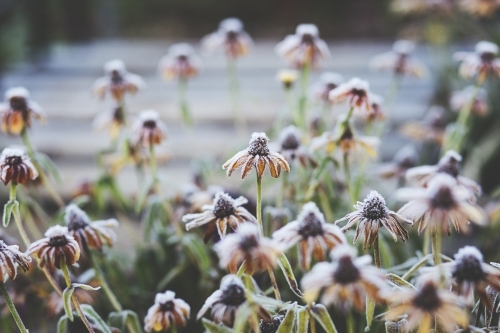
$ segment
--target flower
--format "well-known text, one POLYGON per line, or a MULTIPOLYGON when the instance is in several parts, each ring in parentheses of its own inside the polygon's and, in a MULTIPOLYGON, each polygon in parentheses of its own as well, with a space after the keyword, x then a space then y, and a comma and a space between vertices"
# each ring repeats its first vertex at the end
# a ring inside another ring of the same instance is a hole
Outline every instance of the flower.
POLYGON ((256 218, 242 206, 248 202, 248 200, 241 196, 236 199, 231 198, 228 194, 221 191, 216 193, 216 194, 212 205, 204 205, 202 208, 203 212, 196 214, 188 214, 183 216, 182 221, 186 223, 186 231, 203 225, 207 225, 204 236, 204 241, 207 242, 212 237, 216 229, 221 239, 224 239, 227 229, 228 223, 232 230, 236 230, 242 224, 246 222, 256 223, 256 218))
POLYGON ((198 57, 195 56, 194 51, 191 45, 186 43, 180 43, 170 46, 168 54, 161 58, 158 67, 159 72, 163 78, 168 80, 177 79, 185 80, 198 75, 201 66, 201 62, 198 57))
POLYGON ((34 117, 42 121, 46 116, 42 108, 35 102, 31 100, 27 89, 23 87, 15 87, 8 89, 5 93, 5 102, 0 104, 0 113, 2 116, 2 131, 12 135, 19 135, 25 128, 29 128, 31 125, 31 118, 34 117))
POLYGON ((9 245, 5 244, 3 240, 0 240, 0 282, 4 282, 7 278, 7 277, 14 281, 17 275, 17 265, 19 265, 23 270, 25 272, 29 269, 29 265, 31 261, 30 257, 19 251, 19 246, 15 245, 9 245))
POLYGON ((40 259, 40 267, 42 268, 46 266, 48 269, 55 270, 56 268, 60 269, 64 264, 70 266, 80 259, 80 247, 77 241, 68 232, 68 228, 57 225, 49 228, 44 235, 46 237, 32 243, 29 247, 27 251, 28 254, 32 254, 40 259))
POLYGON ((279 70, 276 76, 278 80, 282 83, 285 90, 288 90, 292 88, 294 83, 298 78, 298 73, 296 70, 286 69, 282 69, 280 70, 279 70))
POLYGON ((405 75, 414 76, 419 78, 424 77, 427 71, 425 66, 418 60, 411 58, 411 54, 416 46, 413 42, 406 40, 397 40, 393 46, 392 51, 381 54, 374 57, 370 60, 369 65, 370 69, 378 71, 385 70, 389 70, 398 75, 405 75))
POLYGON ((450 13, 453 6, 453 0, 393 0, 391 4, 391 10, 397 13, 405 15, 412 14, 435 13, 443 13, 445 14, 450 13))
POLYGON ((332 224, 326 223, 323 215, 314 202, 308 202, 303 206, 301 211, 296 220, 288 223, 284 227, 273 233, 273 239, 286 249, 288 249, 298 243, 299 245, 299 259, 301 267, 305 270, 309 269, 311 262, 311 256, 314 255, 318 261, 324 261, 325 252, 333 249, 338 245, 346 242, 345 237, 338 227, 332 224))
POLYGON ((473 86, 468 86, 463 89, 458 91, 453 92, 449 102, 451 109, 458 112, 464 108, 465 106, 470 107, 470 112, 479 115, 483 116, 487 114, 489 107, 488 108, 487 94, 486 90, 481 88, 477 88, 473 86), (473 100, 471 105, 471 100, 473 100))
POLYGON ((204 37, 201 42, 204 49, 208 52, 212 52, 216 49, 223 47, 228 58, 235 59, 246 55, 253 44, 251 37, 243 30, 243 24, 238 18, 227 18, 220 22, 219 27, 217 31, 204 37))
POLYGON ((165 124, 160 119, 158 112, 154 110, 143 110, 139 115, 138 119, 131 125, 132 138, 131 140, 133 144, 140 144, 145 147, 148 147, 155 144, 161 144, 162 141, 166 139, 167 133, 167 128, 165 124))
POLYGON ((474 16, 489 17, 493 16, 500 6, 500 0, 459 0, 458 4, 461 9, 462 10, 474 16))
POLYGON ((123 61, 118 59, 117 59, 106 62, 104 66, 105 76, 96 80, 93 86, 93 91, 99 98, 103 98, 109 93, 117 102, 121 102, 123 100, 125 93, 135 94, 139 90, 143 89, 146 85, 142 78, 139 76, 128 72, 123 61))
POLYGON ((397 151, 394 155, 392 162, 382 165, 377 169, 377 173, 383 178, 389 178, 396 177, 400 180, 404 180, 408 169, 415 167, 418 161, 418 155, 416 149, 411 145, 407 145, 397 151))
POLYGON ((186 321, 190 315, 190 306, 183 300, 175 297, 175 293, 171 291, 167 291, 164 293, 157 293, 155 299, 155 304, 151 307, 149 309, 145 318, 144 317, 145 324, 144 328, 147 332, 156 331, 168 331, 172 324, 176 327, 182 327, 186 325, 186 321))
POLYGON ((266 166, 268 166, 271 176, 275 178, 279 177, 282 168, 289 173, 290 168, 288 163, 282 155, 269 149, 268 144, 269 139, 264 132, 254 132, 249 143, 249 147, 239 152, 223 164, 222 168, 227 170, 227 177, 231 176, 232 172, 238 168, 242 168, 242 179, 246 178, 252 169, 255 168, 257 172, 257 176, 261 179, 266 166))
POLYGON ((386 333, 409 333, 409 325, 405 315, 404 318, 400 319, 396 322, 392 322, 388 321, 385 322, 385 327, 386 333))
POLYGON ((118 227, 119 223, 116 219, 111 219, 91 222, 86 213, 77 206, 73 204, 66 206, 65 220, 69 233, 69 235, 75 238, 81 248, 87 247, 101 251, 105 245, 110 247, 116 242, 116 234, 110 229, 118 227))
POLYGON ((419 235, 429 224, 433 228, 441 228, 449 234, 451 234, 451 226, 452 224, 457 232, 463 231, 467 232, 469 228, 469 221, 482 225, 487 224, 487 216, 481 208, 469 200, 470 196, 468 192, 457 186, 457 181, 452 177, 446 174, 438 174, 429 183, 427 189, 411 188, 397 190, 397 196, 403 199, 415 198, 400 209, 397 213, 409 218, 419 224, 418 229, 419 235))
POLYGON ((291 125, 281 130, 279 137, 279 147, 275 150, 282 155, 287 161, 291 161, 298 160, 303 167, 305 167, 309 164, 314 167, 318 164, 316 162, 314 159, 304 146, 301 143, 301 133, 295 126, 291 125))
POLYGON ((264 333, 274 333, 278 332, 278 329, 283 321, 285 316, 280 314, 276 314, 278 315, 273 316, 270 321, 266 321, 262 319, 260 320, 259 327, 259 332, 264 333))
POLYGON ((29 180, 35 180, 38 176, 38 172, 28 156, 22 149, 16 148, 5 148, 0 156, 0 178, 6 186, 11 181, 13 185, 24 184, 29 180))
POLYGON ((276 45, 275 50, 277 54, 287 60, 290 64, 296 68, 301 68, 308 66, 315 68, 319 66, 319 64, 328 58, 330 54, 327 44, 319 38, 319 32, 317 26, 313 24, 301 24, 297 26, 295 34, 286 36, 285 39, 276 45))
POLYGON ((418 326, 420 332, 430 332, 436 319, 445 332, 451 332, 455 330, 457 324, 463 326, 468 324, 468 317, 465 312, 461 307, 463 302, 461 298, 446 290, 440 290, 433 280, 426 280, 418 290, 407 288, 402 289, 404 290, 393 291, 385 295, 391 306, 385 316, 385 320, 395 320, 404 314, 408 315, 407 319, 410 331, 418 326))
POLYGON ((351 228, 355 223, 358 223, 353 243, 355 244, 362 232, 364 233, 364 248, 371 247, 378 236, 380 226, 383 226, 387 229, 395 241, 399 238, 404 242, 409 238, 408 231, 400 224, 403 222, 411 226, 414 225, 412 221, 397 213, 388 209, 384 198, 376 191, 372 190, 368 195, 363 202, 358 202, 354 205, 355 211, 336 221, 335 224, 344 221, 348 221, 346 225, 341 229, 344 233, 351 228))
POLYGON ((384 99, 382 96, 376 94, 370 93, 369 98, 371 105, 371 106, 368 112, 361 112, 355 113, 355 115, 364 119, 365 121, 370 122, 376 121, 383 120, 387 117, 383 109, 384 99))
POLYGON ((224 239, 214 245, 214 249, 219 255, 221 267, 228 267, 230 272, 236 272, 241 264, 246 260, 246 268, 247 272, 262 271, 275 265, 277 257, 281 254, 281 250, 275 242, 270 239, 263 237, 259 237, 257 225, 249 223, 243 223, 236 229, 235 233, 227 235, 224 239))
POLYGON ((498 76, 500 75, 500 59, 496 57, 498 51, 498 47, 497 45, 487 41, 481 41, 476 44, 475 52, 458 52, 454 54, 454 59, 461 62, 459 69, 460 75, 466 79, 476 78, 478 84, 482 84, 488 74, 492 74, 498 76))
POLYGON ((329 97, 330 101, 334 103, 339 103, 347 101, 349 108, 350 108, 357 112, 369 112, 371 108, 370 94, 369 87, 369 83, 360 79, 355 77, 345 83, 341 84, 336 88, 329 92, 329 97))
POLYGON ((119 134, 121 129, 125 122, 125 113, 124 108, 119 104, 115 104, 110 111, 99 113, 94 119, 92 126, 95 129, 99 131, 105 129, 105 128, 109 130, 109 134, 112 139, 117 138, 119 134))
POLYGON ((447 123, 446 118, 446 111, 444 108, 437 106, 432 106, 428 111, 422 121, 413 121, 405 124, 400 128, 400 132, 404 135, 416 140, 423 141, 429 141, 434 142, 440 145, 442 144, 447 123))
POLYGON ((320 75, 319 82, 312 86, 312 93, 314 97, 323 102, 328 103, 330 102, 329 97, 329 92, 338 87, 343 82, 343 78, 340 74, 332 72, 325 72, 320 75))
POLYGON ((301 282, 304 293, 305 300, 310 303, 315 300, 321 289, 325 288, 321 301, 325 306, 336 303, 345 311, 353 307, 360 311, 364 309, 366 295, 369 295, 372 299, 381 300, 380 294, 387 286, 383 271, 371 265, 371 258, 368 254, 357 258, 355 249, 347 245, 337 246, 331 253, 333 263, 325 262, 321 262, 315 265, 309 273, 305 274, 301 282))

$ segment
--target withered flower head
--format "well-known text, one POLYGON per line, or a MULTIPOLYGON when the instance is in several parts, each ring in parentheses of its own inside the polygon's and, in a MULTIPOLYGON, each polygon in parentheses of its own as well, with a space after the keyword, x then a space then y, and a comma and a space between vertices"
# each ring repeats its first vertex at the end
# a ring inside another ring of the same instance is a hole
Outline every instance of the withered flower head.
POLYGON ((314 202, 308 202, 303 206, 299 215, 296 220, 289 223, 279 230, 273 233, 273 239, 286 249, 298 244, 300 266, 305 270, 310 268, 312 254, 319 261, 324 261, 325 256, 325 252, 328 252, 338 245, 346 242, 345 237, 339 228, 332 224, 326 223, 323 215, 314 202))
POLYGON ((280 326, 284 319, 284 315, 280 314, 278 314, 274 316, 268 321, 261 319, 259 325, 259 332, 264 333, 277 333, 280 326))
POLYGON ((120 130, 125 123, 125 113, 124 108, 120 104, 116 104, 108 111, 103 112, 97 115, 94 119, 92 126, 95 130, 99 131, 107 129, 111 138, 114 139, 118 137, 120 130))
POLYGON ((29 128, 31 125, 31 118, 34 117, 42 121, 44 120, 46 116, 42 108, 35 102, 31 100, 27 89, 23 87, 16 87, 8 89, 5 93, 5 102, 0 104, 0 113, 2 116, 2 131, 12 135, 19 135, 25 128, 29 128))
POLYGON ((409 333, 409 324, 407 320, 405 315, 404 318, 400 319, 396 322, 386 321, 385 323, 385 327, 386 333, 409 333))
POLYGON ((288 69, 280 69, 275 77, 283 84, 283 89, 288 90, 292 88, 299 75, 297 71, 296 70, 288 69))
POLYGON ((220 22, 219 27, 217 31, 204 37, 201 42, 204 49, 208 52, 212 52, 219 48, 224 48, 227 57, 231 59, 235 59, 246 55, 253 44, 251 37, 244 31, 242 22, 236 18, 227 18, 220 22))
POLYGON ((240 265, 246 260, 246 267, 248 272, 259 271, 263 271, 276 264, 276 260, 281 253, 281 249, 276 242, 268 238, 263 237, 259 237, 258 229, 255 224, 247 223, 240 224, 235 232, 226 236, 224 239, 214 245, 214 248, 218 254, 220 259, 220 266, 224 268, 228 268, 230 272, 235 273, 240 265))
POLYGON ((222 168, 227 170, 227 176, 231 176, 232 172, 239 168, 242 168, 242 179, 246 178, 252 169, 255 168, 257 172, 257 177, 262 178, 266 165, 268 166, 271 176, 275 178, 279 177, 282 169, 288 172, 290 171, 289 165, 285 158, 280 154, 269 149, 268 144, 269 139, 264 132, 254 132, 249 143, 249 147, 239 152, 223 164, 222 168))
POLYGON ((472 99, 473 101, 469 112, 482 116, 487 114, 489 110, 487 92, 485 89, 472 86, 468 86, 463 89, 458 91, 453 92, 449 102, 452 110, 458 112, 467 105, 467 107, 472 99))
POLYGON ((385 296, 391 306, 385 316, 386 320, 396 320, 402 315, 406 314, 410 331, 418 327, 420 332, 430 332, 435 320, 447 332, 452 332, 456 329, 456 325, 464 326, 468 324, 468 316, 462 308, 463 300, 459 297, 447 290, 440 289, 432 279, 424 282, 418 290, 407 288, 403 290, 388 292, 385 296))
POLYGON ((459 0, 458 4, 460 8, 464 11, 469 13, 470 15, 482 17, 489 17, 493 16, 500 7, 500 0, 459 0))
POLYGON ((32 254, 40 259, 40 267, 46 267, 51 270, 60 269, 64 263, 69 267, 79 260, 80 254, 80 248, 78 242, 68 232, 68 228, 57 225, 49 228, 44 235, 46 237, 32 243, 29 247, 27 251, 28 254, 32 254))
POLYGON ((0 178, 6 186, 10 182, 15 185, 20 184, 25 184, 29 180, 35 180, 38 176, 38 172, 28 156, 22 149, 14 148, 5 148, 0 156, 0 169, 1 173, 0 178))
POLYGON ((362 233, 364 234, 364 248, 371 247, 378 236, 380 227, 383 226, 387 229, 396 242, 398 237, 404 242, 409 238, 408 231, 400 224, 403 222, 411 226, 414 225, 412 221, 397 213, 388 209, 384 198, 376 191, 371 191, 362 203, 358 201, 354 206, 355 211, 347 215, 343 218, 334 222, 337 223, 347 220, 347 224, 341 229, 344 233, 357 223, 356 232, 353 243, 355 244, 362 233))
POLYGON ((354 111, 363 113, 364 112, 370 112, 371 106, 369 84, 368 82, 355 77, 345 83, 341 84, 336 88, 329 92, 329 98, 332 103, 341 103, 347 101, 348 107, 354 109, 354 111))
POLYGON ((466 79, 476 78, 478 84, 482 84, 488 75, 499 76, 500 74, 500 59, 496 58, 498 51, 498 47, 497 45, 487 41, 481 41, 476 44, 475 52, 458 52, 454 54, 454 59, 461 62, 459 69, 460 75, 466 79))
POLYGON ((169 49, 168 54, 163 57, 159 62, 158 69, 162 77, 167 80, 178 79, 185 80, 194 77, 200 72, 201 62, 199 59, 194 53, 194 51, 191 45, 186 43, 173 44, 169 49))
POLYGON ((285 39, 276 45, 275 50, 278 55, 288 61, 293 66, 296 68, 301 68, 308 66, 315 68, 330 56, 330 53, 327 45, 323 40, 319 38, 319 32, 317 26, 313 24, 301 24, 297 26, 295 34, 286 36, 285 39))
POLYGON ((131 128, 132 134, 132 140, 133 144, 139 144, 145 147, 149 147, 151 145, 157 145, 162 143, 166 139, 167 133, 167 128, 163 121, 161 121, 158 112, 154 110, 143 110, 139 115, 138 119, 133 123, 131 128))
POLYGON ((115 219, 111 219, 92 222, 84 211, 74 204, 72 204, 66 207, 65 220, 69 233, 69 234, 75 238, 81 248, 87 247, 101 251, 105 245, 110 247, 116 242, 116 234, 110 229, 118 227, 118 221, 115 219))
POLYGON ((300 132, 295 126, 291 125, 281 130, 278 141, 280 145, 276 147, 277 152, 281 154, 287 161, 291 161, 298 160, 303 167, 305 167, 309 164, 314 167, 318 164, 316 162, 314 159, 305 147, 301 143, 302 140, 300 132))
POLYGON ((242 223, 249 222, 256 223, 256 218, 242 206, 248 202, 248 200, 241 196, 236 199, 231 198, 228 194, 221 191, 216 193, 216 194, 212 205, 204 205, 202 208, 203 212, 196 214, 188 214, 183 216, 182 221, 186 223, 186 230, 190 230, 207 224, 204 236, 204 241, 208 242, 214 233, 217 231, 221 239, 224 239, 227 229, 228 224, 234 232, 242 223))
POLYGON ((370 93, 369 99, 371 104, 371 108, 366 112, 356 112, 355 115, 363 119, 367 122, 380 121, 385 119, 386 115, 384 111, 384 98, 381 96, 376 94, 370 93))
POLYGON ((155 298, 155 304, 149 309, 145 318, 144 317, 145 324, 144 328, 147 332, 156 331, 158 332, 163 331, 168 331, 171 326, 182 327, 186 325, 186 321, 190 315, 190 306, 183 300, 175 297, 175 293, 171 291, 167 291, 164 293, 158 293, 155 298))
POLYGON ((107 62, 104 66, 105 76, 96 80, 93 86, 93 91, 99 98, 104 98, 106 94, 110 94, 114 100, 118 102, 122 101, 126 93, 133 94, 147 86, 140 76, 128 72, 123 61, 118 59, 107 62))
POLYGON ((405 75, 414 76, 420 78, 424 76, 427 72, 425 65, 416 59, 412 58, 411 55, 415 47, 413 42, 406 40, 397 40, 393 46, 392 51, 381 54, 376 56, 371 59, 369 65, 370 69, 378 71, 385 70, 391 71, 397 75, 405 75))
POLYGON ((404 180, 408 169, 412 168, 416 166, 419 158, 418 153, 412 145, 407 145, 402 148, 396 152, 392 162, 382 165, 377 169, 377 173, 383 178, 390 178, 395 177, 402 181, 404 180))
POLYGON ((446 117, 446 110, 439 106, 432 106, 426 114, 423 120, 419 121, 411 121, 405 124, 400 128, 400 132, 404 135, 416 140, 423 141, 429 141, 434 142, 440 145, 443 143, 444 135, 447 124, 446 117))
POLYGON ((17 273, 17 266, 19 265, 25 273, 29 269, 29 265, 31 261, 31 258, 25 254, 19 251, 19 246, 15 245, 9 245, 5 244, 1 239, 0 242, 0 282, 4 282, 8 277, 12 280, 16 279, 17 273))
POLYGON ((321 74, 319 81, 311 88, 312 95, 320 101, 326 103, 330 103, 329 97, 329 92, 336 88, 344 82, 343 78, 340 74, 333 72, 325 72, 321 74))
POLYGON ((309 273, 305 274, 301 282, 304 293, 305 300, 310 303, 316 299, 320 291, 324 289, 321 302, 327 306, 334 303, 339 306, 342 310, 346 311, 353 307, 360 311, 364 308, 367 295, 376 300, 381 301, 380 294, 387 286, 386 280, 383 271, 371 265, 371 258, 368 254, 361 257, 356 257, 356 250, 348 245, 342 245, 335 248, 331 253, 333 263, 325 262, 321 262, 315 265, 309 273))

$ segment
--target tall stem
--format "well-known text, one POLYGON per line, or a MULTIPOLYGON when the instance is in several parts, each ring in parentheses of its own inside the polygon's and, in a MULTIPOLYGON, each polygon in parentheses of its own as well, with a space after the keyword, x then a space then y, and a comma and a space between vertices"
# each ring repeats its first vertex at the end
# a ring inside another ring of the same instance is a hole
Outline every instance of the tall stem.
POLYGON ((355 333, 355 324, 352 311, 349 311, 347 315, 346 322, 347 328, 347 332, 350 333, 355 333))
POLYGON ((299 113, 300 123, 296 125, 301 128, 306 129, 307 128, 306 123, 307 118, 306 114, 307 96, 307 92, 310 70, 310 63, 305 63, 301 70, 301 88, 299 102, 299 106, 298 111, 299 113))
POLYGON ((180 78, 178 84, 178 91, 179 105, 181 113, 182 120, 184 124, 185 125, 190 127, 193 126, 193 119, 190 111, 189 108, 186 97, 187 83, 187 79, 185 78, 180 78))
POLYGON ((17 311, 17 310, 8 293, 5 283, 1 282, 0 283, 0 290, 13 317, 21 333, 28 333, 28 331, 25 327, 17 311))
POLYGON ((352 205, 356 204, 356 199, 354 196, 353 190, 351 184, 350 168, 348 156, 348 153, 344 153, 343 158, 344 165, 344 169, 345 183, 347 191, 349 195, 350 201, 352 205))
POLYGON ((377 235, 374 242, 373 247, 374 245, 374 259, 376 267, 381 268, 382 268, 382 264, 380 251, 379 242, 379 236, 377 235))
POLYGON ((431 234, 432 240, 432 251, 433 255, 434 265, 437 265, 441 263, 441 256, 440 258, 441 250, 441 241, 442 243, 441 234, 441 229, 438 227, 434 227, 434 228, 431 232, 433 233, 431 234))
POLYGON ((85 245, 85 251, 87 255, 90 260, 96 276, 99 281, 100 285, 104 290, 106 294, 115 311, 119 312, 123 311, 123 308, 114 294, 109 286, 97 261, 95 257, 93 252, 85 245))

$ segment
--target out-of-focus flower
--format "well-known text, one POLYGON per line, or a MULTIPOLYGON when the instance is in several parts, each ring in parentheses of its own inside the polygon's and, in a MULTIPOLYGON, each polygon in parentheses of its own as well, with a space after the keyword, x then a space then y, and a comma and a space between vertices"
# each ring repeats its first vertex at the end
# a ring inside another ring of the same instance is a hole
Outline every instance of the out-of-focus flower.
POLYGON ((24 184, 30 180, 35 180, 38 176, 38 172, 28 156, 22 149, 16 148, 5 148, 0 156, 0 178, 6 186, 11 181, 13 185, 24 184))
POLYGON ((329 94, 329 98, 332 103, 341 103, 347 101, 348 107, 352 109, 356 112, 366 113, 370 112, 371 106, 369 84, 367 81, 362 80, 358 78, 353 78, 345 83, 340 84, 337 88, 333 89, 329 94))
POLYGON ((31 258, 25 254, 19 251, 19 246, 15 245, 9 245, 5 244, 1 239, 0 242, 0 282, 5 282, 9 277, 12 281, 16 278, 17 274, 17 266, 19 265, 25 273, 29 269, 29 265, 31 261, 31 258))
POLYGON ((475 47, 475 52, 458 52, 453 55, 455 60, 461 62, 459 69, 460 75, 466 79, 470 79, 476 77, 477 84, 482 84, 486 78, 488 74, 495 76, 500 76, 500 59, 496 57, 498 51, 498 47, 496 44, 486 41, 479 41, 475 47))
POLYGON ((2 131, 12 135, 19 135, 25 128, 29 128, 31 125, 31 118, 34 117, 42 121, 44 120, 46 116, 42 108, 35 102, 31 100, 27 89, 23 87, 16 87, 8 89, 5 93, 5 102, 0 104, 0 113, 2 117, 2 131))
POLYGON ((481 88, 479 89, 473 86, 468 86, 463 89, 458 91, 453 92, 450 99, 450 103, 451 109, 458 112, 467 105, 468 107, 470 104, 470 112, 482 116, 486 115, 488 112, 488 107, 487 94, 486 90, 481 88))
POLYGON ((286 36, 285 39, 276 45, 275 50, 277 54, 287 60, 290 64, 296 68, 301 68, 308 66, 315 68, 322 62, 330 56, 330 53, 327 44, 319 38, 319 32, 317 26, 313 24, 301 24, 297 26, 295 34, 286 36))
POLYGON ((409 333, 409 324, 407 320, 405 315, 404 318, 400 319, 396 322, 386 321, 385 323, 385 327, 386 333, 409 333))
POLYGON ((446 14, 450 13, 453 8, 453 0, 393 0, 391 4, 391 9, 393 12, 405 15, 412 14, 435 13, 442 13, 446 14))
POLYGON ((64 263, 69 267, 79 260, 80 254, 80 248, 78 242, 68 232, 68 228, 57 225, 49 228, 44 235, 46 237, 32 243, 29 247, 27 251, 28 254, 32 254, 40 259, 40 267, 46 267, 51 270, 60 269, 64 263))
POLYGON ((186 80, 195 76, 199 73, 201 66, 201 62, 198 57, 194 53, 194 51, 191 45, 186 43, 173 44, 169 49, 168 54, 163 57, 159 62, 158 69, 162 77, 167 80, 178 79, 186 80))
POLYGON ((304 293, 305 300, 309 303, 315 300, 322 289, 325 288, 321 300, 321 302, 327 306, 333 303, 337 304, 345 311, 353 307, 362 312, 365 305, 366 294, 377 301, 381 300, 380 294, 387 286, 386 280, 383 271, 371 265, 371 258, 368 254, 361 257, 356 257, 356 250, 348 245, 338 246, 331 252, 333 263, 325 262, 321 262, 315 265, 310 272, 305 275, 301 282, 304 293))
POLYGON ((307 148, 301 144, 301 133, 295 126, 291 125, 282 130, 279 135, 279 140, 278 138, 279 145, 275 146, 277 152, 281 154, 285 159, 291 163, 296 160, 304 167, 308 165, 315 167, 317 164, 313 157, 309 153, 307 148))
POLYGON ((118 59, 107 62, 104 66, 105 76, 96 80, 93 86, 93 92, 100 98, 104 98, 106 94, 110 94, 118 103, 122 101, 126 93, 134 94, 145 87, 146 85, 142 78, 139 76, 128 72, 123 61, 118 59))
POLYGON ((280 69, 275 77, 283 84, 283 89, 287 90, 291 89, 298 78, 299 75, 297 71, 292 69, 280 69))
POLYGON ((374 57, 370 60, 369 65, 370 69, 378 71, 383 70, 391 71, 397 75, 405 75, 414 76, 420 78, 426 75, 427 71, 426 66, 418 60, 411 57, 411 54, 415 47, 413 42, 406 40, 397 40, 393 46, 392 51, 381 54, 374 57))
POLYGON ((243 24, 239 19, 233 18, 227 18, 220 22, 219 27, 217 31, 204 37, 201 42, 204 49, 208 52, 212 52, 219 48, 224 48, 227 58, 235 59, 246 55, 249 51, 253 44, 251 37, 243 30, 243 24))
POLYGON ((422 121, 412 121, 405 124, 400 128, 400 132, 404 135, 413 139, 421 141, 429 141, 434 142, 440 145, 442 144, 447 123, 446 118, 446 111, 444 108, 437 106, 432 106, 428 111, 422 121))
POLYGON ((132 136, 131 140, 133 145, 139 144, 145 147, 149 147, 151 145, 157 145, 162 143, 166 139, 167 133, 167 128, 164 122, 160 120, 160 116, 158 112, 154 110, 143 110, 139 115, 138 119, 135 120, 131 127, 132 136))
POLYGON ((312 86, 311 91, 314 97, 323 102, 328 103, 330 102, 329 93, 343 83, 343 78, 340 74, 332 72, 325 72, 321 74, 318 82, 312 86))
POLYGON ((340 244, 346 243, 345 237, 338 227, 332 224, 326 223, 323 215, 314 202, 308 202, 302 208, 297 220, 291 222, 279 230, 273 233, 273 239, 283 246, 285 250, 290 248, 296 244, 299 244, 298 250, 299 256, 299 261, 302 269, 306 270, 310 268, 312 254, 319 261, 324 261, 325 256, 325 252, 332 250, 336 246, 340 244))
POLYGON ((500 0, 459 0, 458 3, 460 9, 474 16, 486 17, 490 17, 494 15, 496 11, 500 8, 500 0))
POLYGON ((365 120, 365 121, 369 123, 375 121, 380 121, 385 119, 386 115, 383 109, 384 99, 382 96, 376 94, 370 93, 369 99, 371 104, 371 109, 367 112, 359 112, 355 113, 356 116, 361 118, 365 120))
POLYGON ((145 318, 144 319, 145 324, 144 328, 147 332, 156 331, 168 331, 171 326, 182 327, 186 325, 186 321, 190 315, 190 306, 183 300, 175 297, 175 293, 171 291, 167 291, 164 293, 158 293, 155 298, 155 304, 149 309, 145 318))
POLYGON ((469 223, 472 222, 485 226, 488 222, 487 217, 483 210, 477 205, 470 201, 470 193, 457 185, 457 181, 452 177, 446 174, 438 174, 430 180, 427 189, 417 188, 405 188, 398 190, 397 195, 402 200, 414 199, 402 207, 397 213, 407 217, 418 224, 418 232, 419 234, 429 225, 432 229, 439 228, 451 235, 451 226, 453 226, 457 232, 467 232, 469 229, 469 223))
POLYGON ((247 223, 240 224, 234 234, 227 235, 224 239, 214 245, 214 248, 219 255, 221 267, 228 267, 230 272, 236 272, 239 266, 245 261, 247 272, 259 271, 263 271, 270 267, 274 266, 278 257, 282 252, 278 244, 270 239, 263 237, 259 237, 258 229, 255 224, 247 223))
POLYGON ((186 223, 186 231, 203 225, 207 225, 204 236, 204 241, 208 242, 215 232, 217 231, 221 239, 224 239, 227 229, 228 224, 234 232, 242 224, 248 222, 256 223, 256 218, 244 208, 241 206, 247 203, 247 199, 241 196, 236 199, 231 198, 227 193, 222 192, 218 192, 213 200, 213 205, 204 205, 202 208, 203 212, 196 214, 187 214, 182 217, 182 221, 186 223))
POLYGON ((267 164, 272 177, 278 178, 282 169, 289 172, 290 168, 288 163, 282 155, 269 149, 268 144, 269 139, 264 132, 254 132, 249 143, 249 147, 239 152, 223 164, 222 168, 227 170, 227 176, 231 176, 232 172, 239 168, 242 168, 242 179, 246 178, 252 169, 255 168, 257 172, 257 176, 261 179, 267 164))
POLYGON ((357 223, 356 232, 353 242, 355 244, 362 232, 364 235, 364 248, 371 247, 378 236, 380 227, 383 226, 387 229, 396 242, 398 237, 404 242, 409 238, 408 231, 400 224, 403 222, 411 226, 414 223, 403 216, 388 209, 384 198, 376 191, 371 191, 363 202, 358 202, 354 205, 355 211, 336 221, 335 224, 347 220, 347 224, 341 229, 344 233, 357 223))
POLYGON ((376 173, 383 178, 392 178, 394 177, 400 180, 404 180, 408 169, 415 167, 418 161, 418 153, 412 145, 407 145, 397 151, 393 158, 392 162, 384 164, 377 168, 376 173))
POLYGON ((95 129, 99 131, 105 129, 107 129, 111 138, 113 139, 117 138, 119 134, 121 129, 125 122, 125 114, 124 109, 121 105, 117 104, 112 107, 111 110, 98 114, 94 119, 92 126, 95 129))

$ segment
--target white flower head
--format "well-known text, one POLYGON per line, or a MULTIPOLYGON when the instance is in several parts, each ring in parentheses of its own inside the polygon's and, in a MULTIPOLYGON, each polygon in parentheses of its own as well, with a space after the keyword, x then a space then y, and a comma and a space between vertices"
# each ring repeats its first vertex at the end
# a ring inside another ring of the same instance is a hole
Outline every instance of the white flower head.
POLYGON ((244 26, 241 20, 240 20, 236 18, 226 18, 220 22, 219 27, 220 30, 227 33, 230 32, 234 32, 238 33, 243 31, 244 26))
POLYGON ((64 226, 58 225, 56 225, 51 227, 45 232, 44 236, 48 238, 55 238, 62 237, 73 238, 73 237, 69 235, 68 228, 64 226))
POLYGON ((495 44, 491 42, 487 41, 481 41, 477 43, 475 47, 475 52, 478 54, 491 54, 496 55, 498 52, 498 46, 495 44))
POLYGON ((14 97, 20 98, 29 99, 30 95, 28 90, 24 87, 14 87, 7 89, 5 93, 5 99, 8 100, 9 100, 14 97))
POLYGON ((114 59, 109 61, 104 64, 104 71, 108 74, 113 74, 111 73, 116 72, 122 75, 127 74, 127 70, 125 64, 122 60, 118 59, 114 59))
POLYGON ((309 35, 313 37, 319 37, 319 31, 316 25, 312 24, 299 24, 296 29, 296 34, 300 36, 309 35))
POLYGON ((415 44, 413 42, 406 40, 397 40, 393 45, 393 51, 398 54, 407 55, 408 55, 413 52, 415 48, 415 44))

